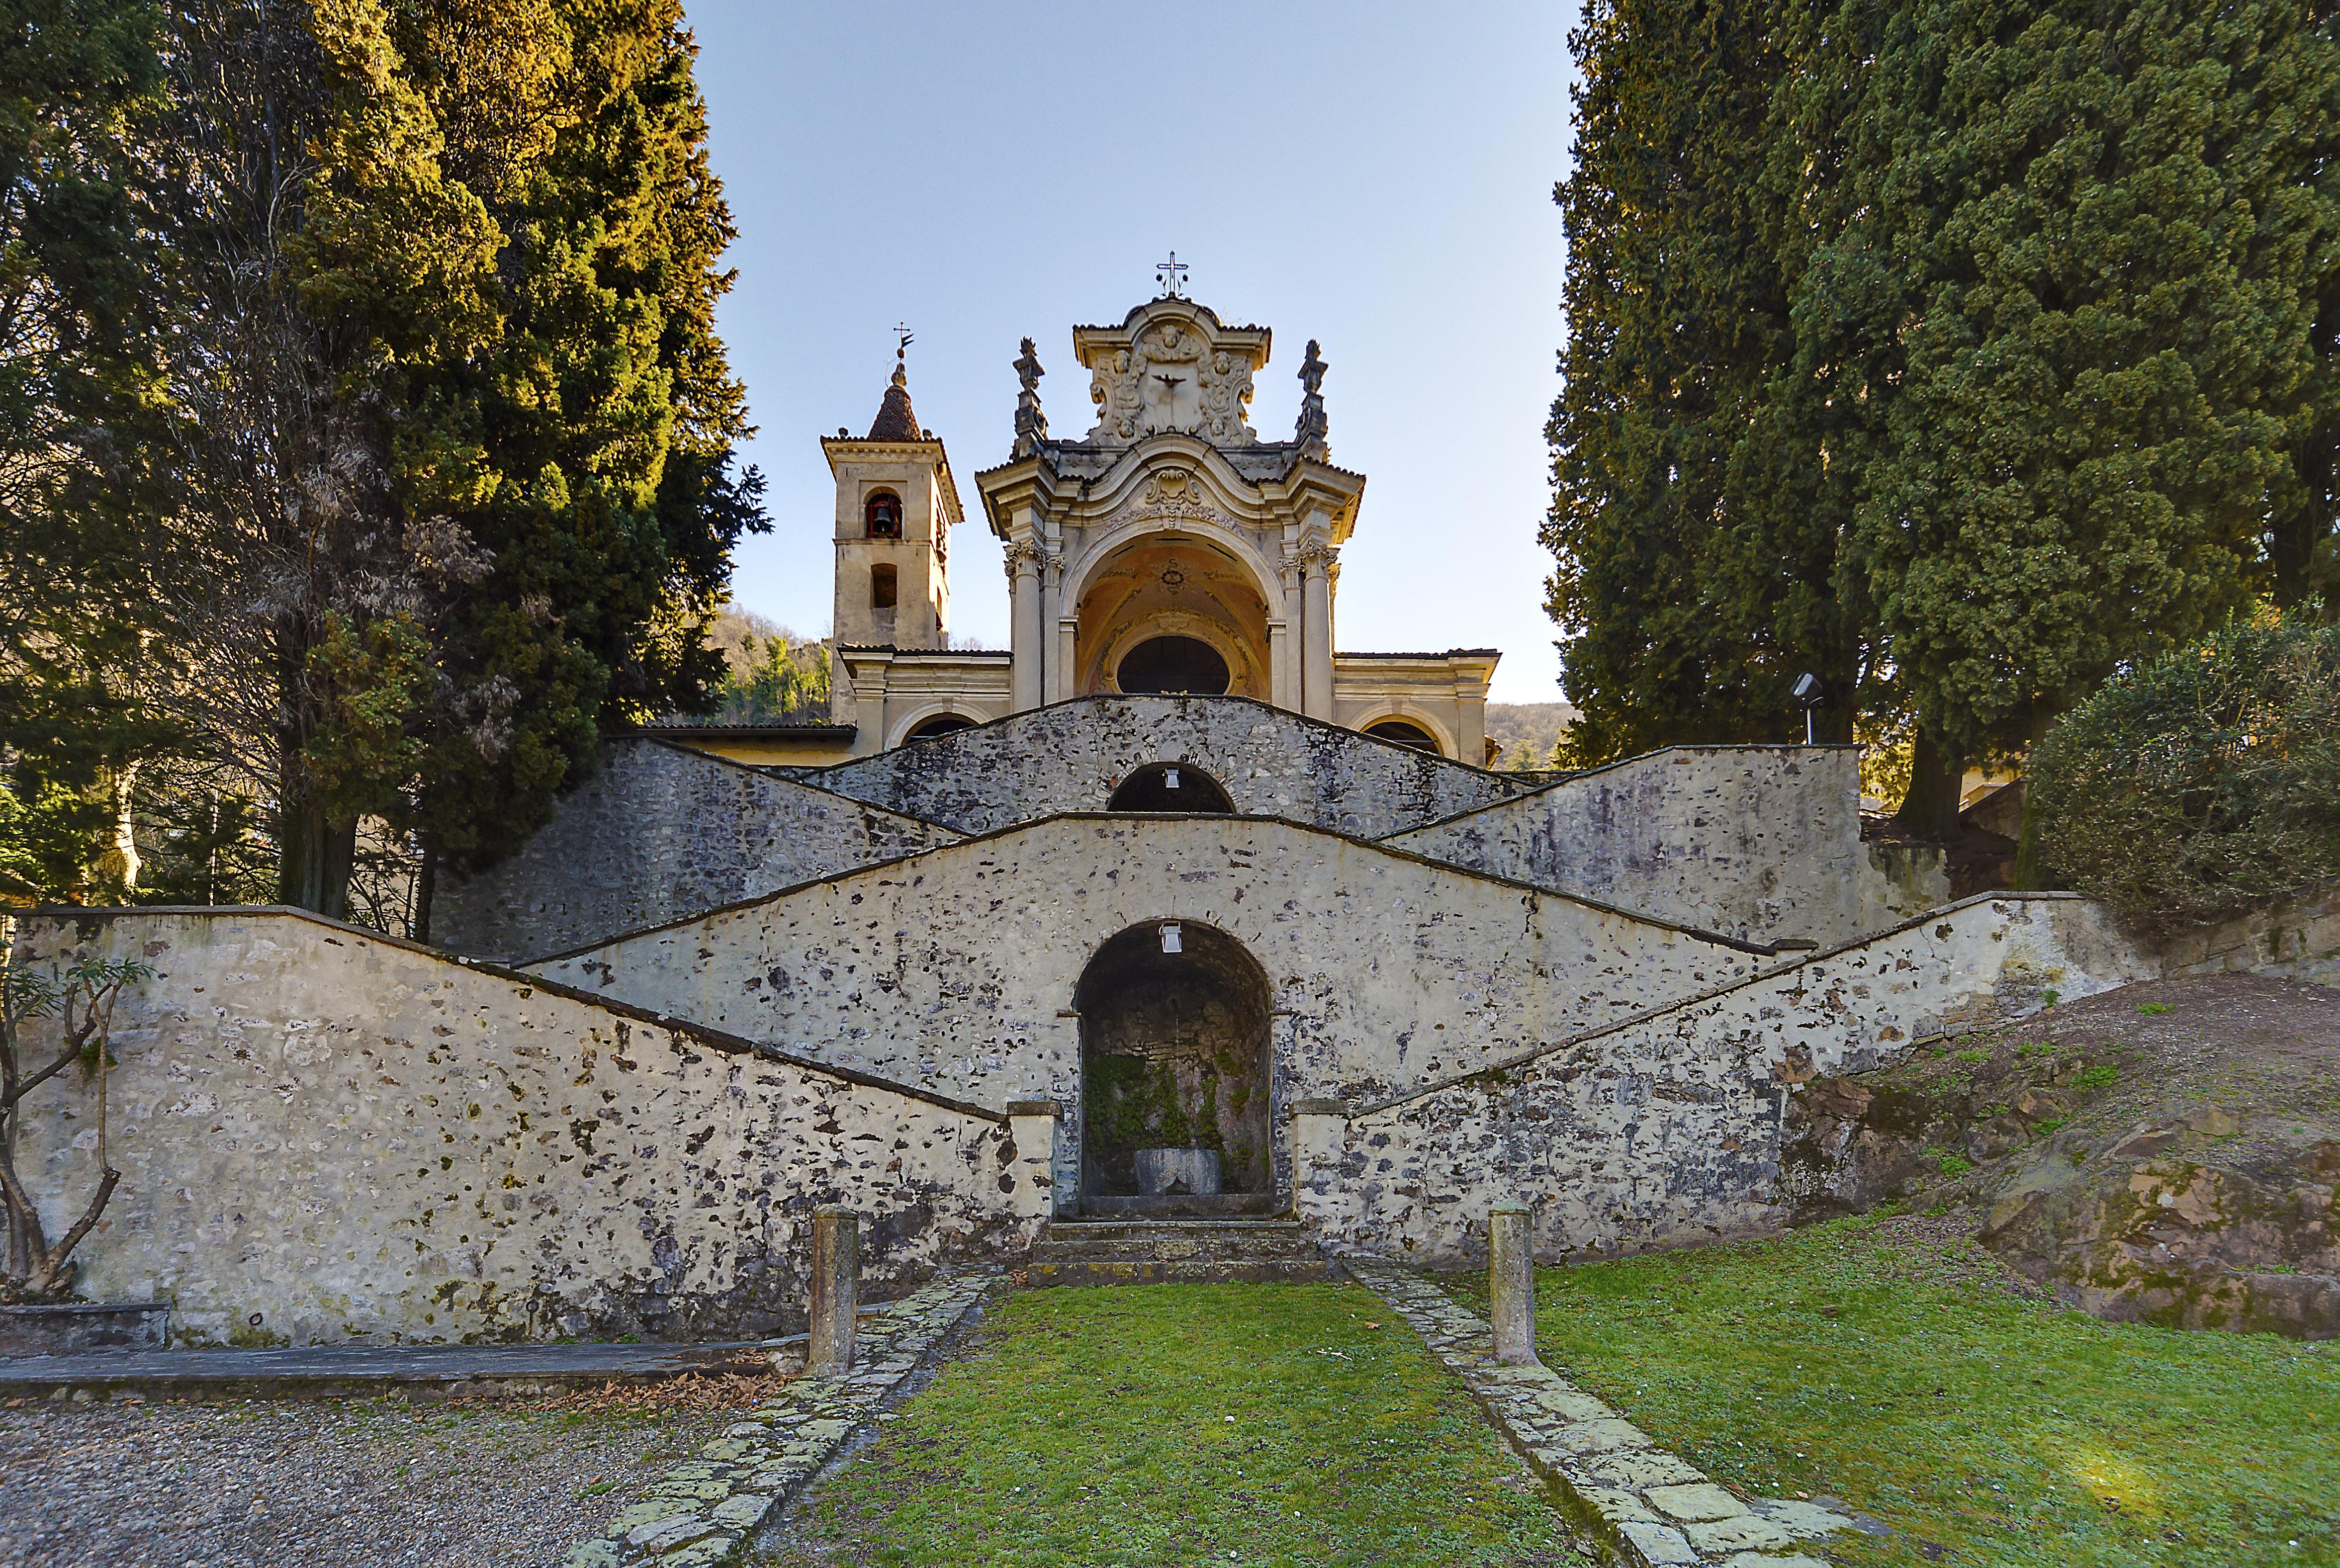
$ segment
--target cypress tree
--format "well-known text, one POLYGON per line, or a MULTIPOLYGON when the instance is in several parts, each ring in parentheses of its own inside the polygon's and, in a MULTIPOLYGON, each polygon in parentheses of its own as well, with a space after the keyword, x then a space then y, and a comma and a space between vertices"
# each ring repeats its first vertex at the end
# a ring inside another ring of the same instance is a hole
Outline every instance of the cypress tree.
POLYGON ((1953 828, 1962 764, 2017 753, 2107 672, 2204 628, 2257 593, 2301 603, 2333 581, 2340 307, 2335 52, 2327 21, 2296 0, 2256 0, 2209 13, 2127 0, 2028 6, 1978 0, 1776 5, 1730 19, 1747 40, 1678 52, 1700 24, 1692 11, 1665 27, 1628 3, 1595 8, 1574 42, 1584 67, 1576 170, 1562 194, 1571 220, 1569 386, 1554 412, 1553 613, 1562 621, 1568 690, 1591 711, 1578 745, 1582 760, 1668 739, 1751 737, 1792 654, 1873 715, 1915 720, 1918 758, 1904 820, 1936 834, 1953 828), (1732 61, 1768 75, 1761 118, 1717 113, 1732 61), (1706 195, 1743 189, 1760 163, 1760 198, 1706 195))
MULTIPOLYGON (((593 765, 600 733, 656 710, 704 708, 721 666, 703 642, 739 533, 762 525, 757 477, 732 470, 745 408, 711 324, 729 221, 705 159, 705 124, 679 9, 657 1, 616 9, 575 0, 193 0, 169 12, 161 46, 171 91, 136 152, 151 176, 141 284, 159 317, 154 400, 168 415, 157 506, 178 567, 165 587, 183 665, 168 697, 197 730, 202 756, 150 786, 145 809, 178 849, 225 841, 256 802, 275 849, 277 898, 342 914, 362 817, 470 861, 506 853, 549 814, 553 791, 593 765)), ((173 891, 210 892, 212 856, 187 852, 173 891)))
POLYGON ((1780 266, 1787 202, 1770 168, 1779 63, 1772 6, 1727 6, 1699 0, 1614 0, 1591 6, 1571 41, 1581 68, 1574 170, 1558 190, 1568 232, 1566 385, 1552 413, 1556 500, 1542 538, 1558 558, 1548 606, 1563 630, 1563 686, 1582 714, 1566 742, 1580 765, 1675 740, 1775 739, 1796 727, 1790 687, 1807 670, 1826 678, 1832 698, 1821 715, 1827 735, 1849 739, 1861 650, 1834 588, 1837 517, 1814 502, 1826 473, 1780 379, 1794 357, 1789 276, 1780 266))

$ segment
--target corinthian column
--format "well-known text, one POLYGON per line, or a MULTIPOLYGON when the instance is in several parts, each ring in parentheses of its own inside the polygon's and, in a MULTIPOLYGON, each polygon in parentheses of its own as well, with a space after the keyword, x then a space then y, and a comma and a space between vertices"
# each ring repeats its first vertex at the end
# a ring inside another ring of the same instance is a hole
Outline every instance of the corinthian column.
POLYGON ((1011 690, 1013 710, 1020 711, 1040 706, 1044 700, 1045 657, 1042 640, 1041 556, 1038 548, 1027 539, 1007 545, 1006 564, 1012 590, 1011 690))
POLYGON ((1331 547, 1316 543, 1301 551, 1305 574, 1302 685, 1303 712, 1308 716, 1329 720, 1334 717, 1333 680, 1332 571, 1336 554, 1331 547))

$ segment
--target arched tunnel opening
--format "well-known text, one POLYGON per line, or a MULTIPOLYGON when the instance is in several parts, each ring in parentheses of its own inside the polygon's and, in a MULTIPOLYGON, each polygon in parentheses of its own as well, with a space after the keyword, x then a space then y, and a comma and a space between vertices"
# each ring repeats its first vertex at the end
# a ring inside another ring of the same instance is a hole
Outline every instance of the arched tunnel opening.
POLYGON ((1206 814, 1232 814, 1234 809, 1225 790, 1210 775, 1184 763, 1155 763, 1133 770, 1114 791, 1106 806, 1110 811, 1206 814))

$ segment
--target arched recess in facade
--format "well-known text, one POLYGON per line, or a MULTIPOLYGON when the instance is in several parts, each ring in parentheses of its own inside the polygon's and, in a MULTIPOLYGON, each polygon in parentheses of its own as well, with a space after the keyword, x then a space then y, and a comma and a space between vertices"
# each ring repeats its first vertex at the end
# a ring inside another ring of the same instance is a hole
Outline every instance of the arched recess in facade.
POLYGON ((903 717, 893 725, 888 746, 897 747, 913 741, 931 739, 978 725, 985 720, 970 715, 950 703, 926 705, 903 717))
POLYGON ((1135 1156, 1143 1149, 1202 1149, 1217 1154, 1223 1193, 1266 1193, 1274 1190, 1270 981, 1264 968, 1239 941, 1215 928, 1187 920, 1154 920, 1126 928, 1101 944, 1090 959, 1075 990, 1082 1057, 1082 1192, 1085 1198, 1139 1194, 1135 1156))
POLYGON ((1281 595, 1272 567, 1234 533, 1142 521, 1114 530, 1067 571, 1063 599, 1076 625, 1072 660, 1072 695, 1116 691, 1115 671, 1132 649, 1157 636, 1184 636, 1208 644, 1228 663, 1230 694, 1273 701, 1274 695, 1268 622, 1281 595))

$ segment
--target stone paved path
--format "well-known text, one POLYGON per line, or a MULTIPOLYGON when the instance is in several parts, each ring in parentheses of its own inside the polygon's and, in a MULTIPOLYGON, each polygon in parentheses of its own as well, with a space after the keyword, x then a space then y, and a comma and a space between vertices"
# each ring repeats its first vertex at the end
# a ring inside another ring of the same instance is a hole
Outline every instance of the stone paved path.
POLYGON ((732 1561, 767 1520, 776 1516, 927 1359, 1002 1278, 996 1274, 965 1274, 943 1278, 859 1321, 854 1367, 843 1374, 806 1373, 651 1485, 645 1499, 620 1511, 602 1534, 570 1550, 562 1568, 620 1568, 651 1563, 661 1568, 702 1568, 732 1561))
POLYGON ((1728 1568, 1826 1568, 1819 1560, 1796 1551, 1799 1543, 1866 1524, 1813 1503, 1770 1499, 1744 1503, 1606 1406, 1545 1366, 1503 1366, 1492 1360, 1491 1328, 1418 1274, 1383 1260, 1347 1255, 1343 1267, 1379 1295, 1420 1335, 1440 1361, 1461 1377, 1528 1463, 1558 1489, 1588 1543, 1636 1568, 1721 1563, 1728 1568))

